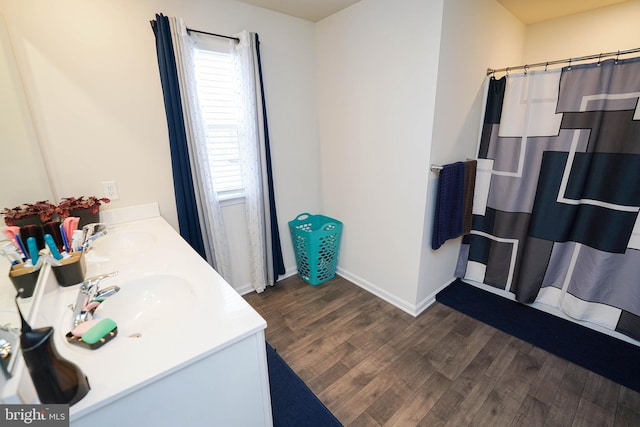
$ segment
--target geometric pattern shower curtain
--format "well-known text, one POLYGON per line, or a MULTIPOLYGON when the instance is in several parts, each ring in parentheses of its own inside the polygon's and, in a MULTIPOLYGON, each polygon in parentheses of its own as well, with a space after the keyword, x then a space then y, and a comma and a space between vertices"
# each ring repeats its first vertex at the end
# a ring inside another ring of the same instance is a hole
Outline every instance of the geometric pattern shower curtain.
POLYGON ((463 240, 455 276, 510 291, 518 302, 531 303, 535 301, 558 308, 573 318, 595 323, 640 339, 640 140, 640 57, 565 67, 561 70, 537 71, 490 80, 489 91, 479 149, 472 231, 463 240))

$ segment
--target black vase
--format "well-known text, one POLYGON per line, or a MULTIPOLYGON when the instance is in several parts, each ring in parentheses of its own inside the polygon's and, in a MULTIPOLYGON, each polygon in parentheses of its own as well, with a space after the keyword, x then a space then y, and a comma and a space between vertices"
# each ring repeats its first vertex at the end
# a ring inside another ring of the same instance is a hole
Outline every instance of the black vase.
POLYGON ((43 223, 39 215, 35 214, 33 215, 27 216, 20 218, 14 219, 15 225, 21 227, 28 225, 36 225, 40 227, 42 227, 43 223))
POLYGON ((20 231, 21 237, 24 244, 26 244, 28 238, 33 237, 35 238, 38 250, 44 249, 45 245, 44 238, 43 227, 38 225, 32 224, 28 224, 30 225, 25 225, 21 226, 20 231))
POLYGON ((22 321, 22 332, 20 340, 21 348, 25 363, 29 371, 35 388, 41 403, 62 404, 73 405, 83 398, 89 392, 90 388, 87 378, 78 366, 60 356, 55 347, 53 339, 54 327, 47 327, 32 329, 22 315, 16 299, 16 305, 22 321))
POLYGON ((85 225, 93 223, 99 223, 99 211, 94 214, 90 212, 90 209, 86 208, 81 208, 79 209, 73 209, 69 211, 71 217, 79 217, 78 229, 82 229, 85 225))

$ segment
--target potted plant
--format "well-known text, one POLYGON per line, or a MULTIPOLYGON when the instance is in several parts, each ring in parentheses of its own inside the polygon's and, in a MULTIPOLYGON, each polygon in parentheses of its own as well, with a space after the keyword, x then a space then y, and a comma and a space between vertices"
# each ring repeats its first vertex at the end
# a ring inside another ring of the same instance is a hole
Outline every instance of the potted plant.
POLYGON ((111 201, 107 198, 98 198, 94 196, 69 197, 62 198, 56 209, 56 213, 63 219, 71 216, 81 218, 78 226, 80 228, 89 223, 99 222, 99 208, 102 203, 108 203, 111 201))
POLYGON ((32 224, 41 226, 45 223, 51 221, 56 211, 56 206, 48 201, 40 201, 33 203, 25 203, 13 208, 5 208, 1 213, 7 226, 22 226, 32 224))

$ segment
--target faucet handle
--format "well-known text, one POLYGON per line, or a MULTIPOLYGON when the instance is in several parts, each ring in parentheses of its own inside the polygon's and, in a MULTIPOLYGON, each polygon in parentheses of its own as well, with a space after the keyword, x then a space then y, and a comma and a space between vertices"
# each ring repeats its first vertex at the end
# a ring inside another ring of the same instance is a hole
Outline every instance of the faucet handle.
POLYGON ((91 242, 107 234, 107 227, 105 223, 91 223, 86 225, 82 229, 82 250, 86 252, 90 249, 91 242))
POLYGON ((117 275, 118 271, 113 272, 99 275, 87 278, 82 282, 80 289, 82 291, 88 291, 95 286, 97 286, 102 279, 113 277, 117 275))
POLYGON ((105 223, 92 223, 85 225, 82 229, 84 236, 83 236, 85 241, 90 238, 93 234, 95 234, 99 232, 106 231, 106 227, 107 228, 105 223))
POLYGON ((102 279, 116 276, 119 272, 114 270, 114 272, 103 274, 85 279, 81 284, 76 300, 75 306, 72 306, 73 314, 73 327, 74 327, 83 322, 90 319, 93 314, 93 310, 86 311, 85 307, 96 298, 96 295, 100 295, 105 298, 119 291, 119 287, 109 287, 101 294, 97 286, 102 279))

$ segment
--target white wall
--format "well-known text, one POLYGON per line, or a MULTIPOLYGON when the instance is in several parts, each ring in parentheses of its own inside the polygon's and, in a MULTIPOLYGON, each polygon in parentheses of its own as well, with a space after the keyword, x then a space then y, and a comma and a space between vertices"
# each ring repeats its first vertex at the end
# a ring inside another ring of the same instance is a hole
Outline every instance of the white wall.
MULTIPOLYGON (((483 87, 487 68, 497 67, 501 64, 520 64, 525 34, 525 26, 494 0, 446 0, 444 6, 438 76, 434 127, 431 148, 431 163, 441 165, 475 157, 483 108, 482 101, 483 87)), ((438 175, 434 173, 428 173, 429 193, 427 200, 419 280, 416 299, 418 307, 423 307, 432 301, 435 291, 452 279, 461 239, 448 241, 436 251, 430 250, 438 175)))
POLYGON ((445 163, 475 156, 481 108, 481 94, 486 68, 502 61, 520 61, 525 27, 493 0, 449 0, 440 2, 365 0, 320 22, 317 27, 318 49, 318 93, 324 212, 342 219, 345 224, 339 272, 357 283, 411 313, 417 313, 429 303, 438 288, 451 280, 460 241, 448 243, 436 253, 430 249, 433 209, 433 191, 438 178, 428 169, 431 163, 445 163))
POLYGON ((20 73, 14 58, 13 50, 4 18, 0 13, 0 100, 0 144, 2 155, 0 155, 0 169, 2 177, 2 185, 0 185, 0 212, 4 208, 11 208, 25 202, 30 202, 52 199, 51 191, 32 122, 29 107, 25 96, 20 73))
MULTIPOLYGON (((102 193, 101 181, 116 180, 121 198, 105 207, 114 208, 155 201, 159 202, 162 215, 177 229, 177 217, 173 189, 166 122, 153 35, 149 22, 159 13, 183 18, 190 28, 230 35, 244 29, 259 33, 260 37, 270 128, 276 197, 286 268, 296 268, 286 222, 302 211, 318 211, 320 207, 317 121, 315 91, 314 25, 306 21, 234 1, 220 0, 93 0, 57 0, 53 2, 0 0, 0 12, 6 16, 9 32, 25 82, 26 91, 34 106, 34 123, 39 132, 51 170, 51 179, 57 197, 102 193)), ((242 216, 234 213, 235 206, 225 213, 233 242, 234 286, 240 288, 247 283, 246 248, 242 248, 242 216)))
POLYGON ((430 146, 433 123, 443 1, 404 0, 400 2, 385 0, 364 0, 317 23, 318 107, 320 135, 323 213, 343 221, 344 227, 338 271, 354 282, 408 310, 414 307, 422 241, 430 146))
POLYGON ((631 0, 619 4, 591 11, 527 26, 523 63, 532 63, 590 55, 640 47, 640 32, 639 28, 640 8, 640 0, 631 0))

